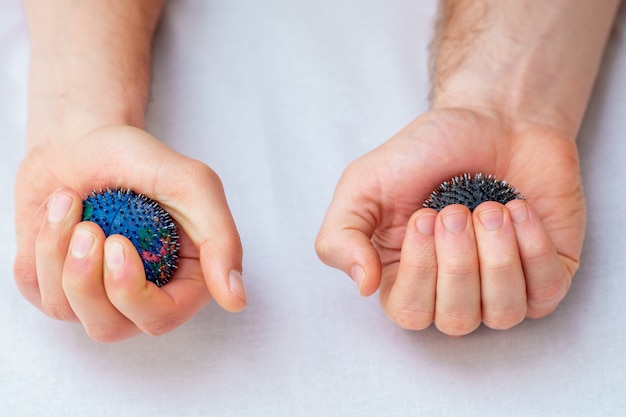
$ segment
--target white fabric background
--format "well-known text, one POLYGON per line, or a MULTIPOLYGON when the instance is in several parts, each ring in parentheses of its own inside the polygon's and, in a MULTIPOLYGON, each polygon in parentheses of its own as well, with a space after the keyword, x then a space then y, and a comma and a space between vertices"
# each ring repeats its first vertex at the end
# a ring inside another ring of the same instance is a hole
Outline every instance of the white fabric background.
POLYGON ((0 231, 4 256, 0 263, 3 289, 0 293, 0 416, 427 416, 622 416, 626 409, 626 250, 625 223, 626 110, 626 14, 622 8, 579 139, 585 187, 589 201, 589 219, 582 266, 566 299, 553 315, 500 332, 482 328, 467 337, 451 339, 431 328, 422 332, 404 331, 385 319, 376 296, 361 299, 350 279, 318 262, 312 243, 339 176, 346 164, 388 138, 428 107, 427 50, 437 1, 391 0, 207 0, 171 0, 157 37, 152 97, 147 129, 172 147, 209 164, 220 174, 243 241, 249 306, 242 314, 230 315, 212 304, 173 333, 157 338, 142 336, 111 346, 90 341, 80 326, 51 320, 27 304, 19 295, 12 281, 12 260, 15 250, 13 223, 13 180, 23 149, 27 83, 28 40, 19 0, 0 0, 0 130, 2 149, 0 156, 0 231))

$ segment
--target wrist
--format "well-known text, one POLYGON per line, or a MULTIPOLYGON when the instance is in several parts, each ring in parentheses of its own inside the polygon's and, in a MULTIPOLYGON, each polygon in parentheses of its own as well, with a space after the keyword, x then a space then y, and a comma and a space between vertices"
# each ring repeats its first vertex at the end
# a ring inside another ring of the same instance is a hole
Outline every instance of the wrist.
POLYGON ((432 75, 433 87, 431 96, 433 108, 464 108, 495 115, 511 130, 525 130, 530 126, 545 126, 575 138, 584 114, 618 2, 613 0, 596 3, 568 0, 529 5, 525 1, 479 0, 468 2, 444 1, 438 33, 433 43, 432 75))
MULTIPOLYGON (((432 109, 456 108, 465 109, 498 119, 512 133, 524 131, 535 126, 542 126, 558 131, 574 140, 577 134, 588 97, 581 97, 571 92, 554 90, 537 85, 524 74, 514 74, 497 71, 492 72, 478 68, 452 75, 447 82, 432 93, 432 109)), ((541 82, 547 82, 551 77, 546 75, 541 82)))
POLYGON ((145 110, 149 92, 151 47, 153 34, 164 4, 164 0, 144 0, 111 2, 104 0, 96 0, 78 3, 68 0, 58 0, 53 7, 43 0, 25 0, 25 9, 29 26, 31 50, 27 142, 28 148, 43 143, 80 137, 90 131, 109 125, 127 125, 143 127, 145 110))
POLYGON ((81 64, 65 62, 62 58, 52 62, 38 61, 33 53, 28 100, 28 112, 26 144, 28 148, 45 143, 78 139, 89 132, 108 125, 128 125, 143 128, 148 93, 147 76, 145 82, 121 82, 105 77, 94 77, 84 73, 81 64))

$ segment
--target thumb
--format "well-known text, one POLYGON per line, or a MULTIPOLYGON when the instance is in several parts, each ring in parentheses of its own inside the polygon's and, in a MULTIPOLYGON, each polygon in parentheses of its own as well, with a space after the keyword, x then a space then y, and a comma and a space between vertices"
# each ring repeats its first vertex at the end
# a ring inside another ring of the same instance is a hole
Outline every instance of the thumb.
MULTIPOLYGON (((215 172, 202 162, 187 157, 171 149, 147 133, 138 129, 123 127, 115 127, 98 132, 92 136, 93 141, 99 138, 105 139, 109 146, 116 146, 125 150, 115 154, 115 165, 122 168, 116 171, 115 182, 145 194, 159 202, 181 226, 199 251, 200 266, 208 289, 212 296, 221 307, 228 311, 235 312, 240 311, 245 307, 247 298, 241 277, 242 263, 242 248, 238 232, 228 206, 221 181, 215 172), (143 155, 141 163, 137 163, 137 155, 143 155), (153 181, 145 181, 149 177, 153 181)), ((105 158, 101 163, 107 163, 105 158)))
POLYGON ((370 240, 375 228, 374 224, 366 220, 362 214, 352 211, 347 207, 365 207, 349 200, 348 193, 342 193, 339 187, 330 205, 315 242, 315 248, 319 258, 323 263, 343 271, 357 284, 360 294, 366 296, 372 295, 378 288, 380 283, 382 267, 379 254, 370 240))
POLYGON ((205 165, 197 161, 187 162, 186 167, 194 171, 186 176, 184 183, 176 185, 175 198, 163 198, 171 213, 188 235, 199 251, 200 264, 205 281, 211 295, 221 307, 230 312, 237 312, 245 309, 247 298, 242 278, 242 258, 243 252, 240 238, 226 199, 221 181, 215 172, 205 165))

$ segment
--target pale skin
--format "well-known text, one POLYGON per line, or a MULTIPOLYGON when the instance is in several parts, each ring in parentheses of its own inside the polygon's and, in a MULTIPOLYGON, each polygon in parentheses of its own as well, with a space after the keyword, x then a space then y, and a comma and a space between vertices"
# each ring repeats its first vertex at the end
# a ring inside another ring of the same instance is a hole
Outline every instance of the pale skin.
POLYGON ((31 37, 31 64, 27 136, 27 154, 18 171, 16 185, 16 226, 18 246, 14 269, 17 286, 27 300, 53 318, 80 322, 91 337, 104 342, 119 341, 143 332, 153 335, 169 332, 191 317, 213 298, 227 311, 241 311, 246 306, 246 294, 242 279, 242 246, 218 176, 206 165, 175 152, 143 130, 149 82, 150 51, 153 33, 164 5, 164 1, 90 1, 86 2, 26 0, 25 5, 31 37), (118 235, 107 238, 95 223, 80 222, 83 195, 93 189, 117 186, 127 187, 156 199, 170 212, 178 224, 181 237, 181 258, 174 280, 160 289, 146 280, 140 258, 130 241, 118 235))
MULTIPOLYGON (((447 1, 433 60, 433 110, 416 119, 394 137, 346 168, 315 243, 321 260, 350 274, 364 296, 380 290, 381 303, 391 320, 404 328, 423 329, 433 323, 446 334, 463 336, 481 324, 505 330, 527 317, 542 317, 554 310, 566 294, 579 262, 585 222, 585 209, 575 140, 618 1, 557 0, 547 4, 514 0, 447 1), (512 182, 528 199, 507 204, 485 203, 472 214, 460 206, 450 206, 438 214, 419 206, 439 182, 462 172, 484 172, 512 182)), ((144 131, 152 36, 164 1, 56 1, 53 9, 45 0, 25 0, 32 45, 26 158, 20 166, 16 183, 16 222, 18 249, 15 264, 15 282, 26 299, 53 318, 80 322, 91 337, 104 343, 122 340, 143 332, 157 336, 178 327, 214 298, 226 311, 240 311, 247 303, 241 275, 242 248, 218 175, 205 165, 172 150, 144 131), (81 198, 95 187, 125 186, 158 200, 178 222, 182 241, 180 267, 172 282, 160 289, 146 281, 139 257, 129 241, 119 235, 106 238, 94 223, 80 222, 81 198)))
POLYGON ((575 141, 619 1, 568 0, 545 2, 513 0, 444 1, 432 58, 432 109, 409 124, 394 137, 348 166, 341 178, 315 243, 320 260, 347 273, 357 284, 361 294, 367 296, 379 290, 382 307, 391 320, 406 329, 425 329, 433 323, 441 332, 455 337, 471 333, 482 323, 494 329, 509 329, 528 317, 541 318, 553 312, 566 295, 579 265, 585 229, 585 203, 575 141), (431 191, 444 180, 464 172, 492 174, 513 184, 527 199, 503 204, 485 202, 472 213, 461 205, 450 205, 440 212, 420 207, 431 191))

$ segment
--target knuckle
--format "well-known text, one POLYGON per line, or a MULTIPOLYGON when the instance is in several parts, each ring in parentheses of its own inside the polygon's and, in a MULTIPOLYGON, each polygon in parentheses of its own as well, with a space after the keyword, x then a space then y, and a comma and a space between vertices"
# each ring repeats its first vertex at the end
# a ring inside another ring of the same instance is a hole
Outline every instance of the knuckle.
POLYGON ((478 265, 476 261, 468 258, 462 257, 451 257, 446 259, 445 264, 439 266, 438 272, 441 276, 454 277, 465 277, 470 276, 476 273, 479 269, 478 265))
POLYGON ((65 275, 62 280, 62 286, 63 290, 68 296, 72 296, 84 298, 89 299, 93 299, 102 295, 101 292, 101 288, 94 285, 90 281, 81 279, 68 279, 65 275))
POLYGON ((480 324, 481 320, 472 314, 464 313, 438 313, 435 319, 435 325, 439 331, 450 336, 461 336, 469 334, 478 328, 480 324))
POLYGON ((113 343, 118 342, 128 337, 128 333, 126 330, 114 327, 107 325, 88 325, 90 326, 85 326, 85 330, 88 336, 92 339, 98 342, 105 343, 113 343))
POLYGON ((140 329, 145 333, 151 336, 160 336, 166 334, 170 332, 182 324, 183 320, 173 316, 162 318, 161 319, 146 323, 140 329))
POLYGON ((320 234, 316 239, 314 244, 315 250, 319 258, 324 262, 334 250, 334 246, 331 240, 328 235, 324 234, 320 234))
POLYGON ((84 281, 80 280, 73 280, 63 277, 61 284, 63 289, 66 294, 80 295, 82 296, 90 294, 89 287, 84 281))
POLYGON ((532 244, 528 245, 524 250, 523 258, 528 262, 538 262, 551 256, 554 254, 554 249, 552 245, 548 242, 537 241, 532 244))
POLYGON ((483 315, 483 323, 489 328, 497 330, 505 330, 513 327, 520 323, 524 320, 526 313, 526 305, 514 307, 505 308, 495 311, 486 311, 483 315))
POLYGON ((43 227, 36 240, 36 249, 37 253, 54 254, 60 254, 60 250, 58 230, 57 233, 55 233, 47 228, 43 227))
POLYGON ((39 286, 37 276, 35 271, 36 267, 32 264, 16 260, 14 267, 14 279, 16 283, 20 289, 38 289, 39 286))
POLYGON ((50 317, 57 320, 64 321, 75 321, 77 320, 76 316, 71 308, 68 303, 63 303, 53 302, 44 298, 42 301, 42 309, 45 314, 50 317))
POLYGON ((560 300, 564 295, 566 288, 566 281, 562 274, 555 275, 544 280, 540 283, 537 283, 528 287, 528 297, 531 302, 542 304, 560 300))
MULTIPOLYGON (((186 198, 199 190, 215 188, 222 190, 223 188, 222 181, 216 172, 207 165, 200 161, 189 158, 176 172, 171 174, 176 176, 178 186, 172 191, 174 195, 182 199, 186 198)), ((160 175, 154 177, 157 183, 160 175)), ((168 175, 171 173, 168 170, 168 175)))
POLYGON ((501 275, 507 276, 513 271, 520 268, 519 258, 515 255, 502 255, 496 257, 492 259, 485 260, 483 265, 481 265, 481 271, 487 271, 501 275))
POLYGON ((431 325, 433 321, 433 312, 419 309, 417 308, 411 309, 407 309, 391 307, 386 310, 387 315, 391 321, 400 327, 407 330, 421 330, 425 329, 431 325))
POLYGON ((210 238, 206 239, 201 242, 201 247, 211 252, 216 249, 232 254, 236 254, 241 258, 243 251, 240 234, 236 228, 224 228, 221 232, 218 239, 214 240, 210 238))
POLYGON ((221 180, 217 173, 207 165, 200 161, 192 160, 188 162, 187 169, 193 174, 189 177, 194 178, 204 186, 208 183, 216 183, 221 184, 221 180))

